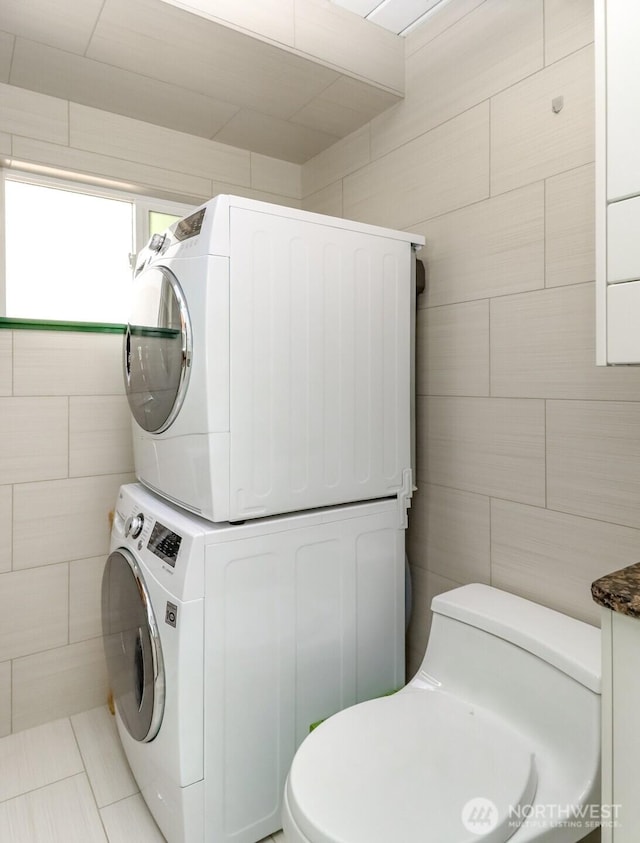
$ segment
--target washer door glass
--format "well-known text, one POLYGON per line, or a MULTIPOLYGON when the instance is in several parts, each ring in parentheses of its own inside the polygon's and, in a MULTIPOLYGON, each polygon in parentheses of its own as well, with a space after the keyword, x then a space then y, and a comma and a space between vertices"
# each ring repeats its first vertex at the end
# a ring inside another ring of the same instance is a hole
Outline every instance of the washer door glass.
POLYGON ((114 700, 122 721, 133 738, 145 742, 152 740, 159 730, 164 710, 165 690, 165 675, 159 636, 148 592, 136 560, 126 549, 118 549, 107 558, 102 585, 102 616, 104 643, 109 677, 114 700))
POLYGON ((125 385, 130 408, 137 423, 148 432, 161 433, 170 426, 178 414, 186 393, 191 361, 191 328, 184 296, 176 277, 166 267, 152 267, 142 272, 135 280, 133 290, 133 306, 125 337, 124 356, 125 385))

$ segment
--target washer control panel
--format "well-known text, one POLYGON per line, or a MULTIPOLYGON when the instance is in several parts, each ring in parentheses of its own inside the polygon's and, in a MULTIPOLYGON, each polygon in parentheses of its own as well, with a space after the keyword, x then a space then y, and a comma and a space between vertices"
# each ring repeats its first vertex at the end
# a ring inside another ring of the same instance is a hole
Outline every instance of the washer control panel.
POLYGON ((147 543, 147 548, 162 560, 174 568, 176 563, 178 554, 182 540, 182 537, 165 526, 161 522, 156 521, 151 532, 150 538, 147 543))
POLYGON ((203 598, 204 590, 204 532, 205 522, 193 516, 186 514, 157 498, 139 484, 123 484, 119 492, 114 513, 110 546, 112 551, 125 546, 134 555, 146 577, 153 577, 167 592, 166 598, 175 603, 203 598))

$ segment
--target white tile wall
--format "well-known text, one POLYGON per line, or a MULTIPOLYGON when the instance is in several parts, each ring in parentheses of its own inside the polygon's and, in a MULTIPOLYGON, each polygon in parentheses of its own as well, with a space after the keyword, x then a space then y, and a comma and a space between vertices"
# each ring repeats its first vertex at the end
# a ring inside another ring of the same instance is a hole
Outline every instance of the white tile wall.
POLYGON ((588 46, 516 84, 491 99, 492 170, 491 175, 491 191, 492 195, 569 170, 594 160, 594 103, 593 48, 588 46), (564 97, 564 105, 561 111, 554 113, 551 102, 558 97, 564 97))
POLYGON ((59 144, 67 144, 69 131, 68 106, 66 101, 0 83, 0 123, 4 132, 59 144))
POLYGON ((589 587, 591 582, 605 574, 636 562, 640 557, 640 530, 506 501, 491 500, 492 584, 521 595, 599 626, 600 607, 591 600, 589 587))
POLYGON ((545 283, 547 287, 593 281, 595 277, 595 207, 594 166, 590 164, 547 179, 545 185, 546 230, 545 241, 545 283))
POLYGON ((88 639, 99 637, 102 633, 101 604, 101 588, 102 576, 106 559, 106 554, 101 556, 74 560, 69 563, 69 642, 73 643, 88 639))
POLYGON ((401 229, 410 226, 420 221, 489 197, 489 104, 484 102, 368 164, 343 179, 345 217, 401 229))
POLYGON ((16 331, 13 335, 14 351, 14 396, 123 395, 124 387, 121 365, 122 335, 61 332, 16 331))
POLYGON ((12 394, 12 336, 11 332, 6 332, 0 335, 0 396, 8 396, 12 394))
POLYGON ((13 688, 13 702, 12 723, 13 731, 17 732, 48 721, 96 707, 105 703, 108 695, 108 687, 102 642, 101 638, 93 638, 86 641, 71 644, 14 659, 12 680, 13 688))
POLYGON ((341 180, 331 184, 306 197, 305 202, 305 208, 311 211, 339 217, 343 216, 342 185, 341 180))
POLYGON ((301 176, 302 182, 302 191, 304 196, 316 192, 349 173, 357 170, 370 161, 370 125, 366 126, 349 135, 315 157, 302 168, 301 176))
POLYGON ((417 316, 417 358, 416 387, 419 394, 434 395, 489 396, 489 303, 487 299, 459 304, 419 309, 417 316))
MULTIPOLYGON (((101 635, 100 594, 102 572, 109 545, 109 518, 120 484, 134 480, 130 417, 124 395, 121 334, 16 330, 0 330, 0 585, 7 604, 0 618, 0 736, 103 704, 108 690, 101 635)), ((0 36, 0 150, 33 167, 67 171, 73 176, 118 184, 126 189, 172 199, 198 203, 222 191, 298 206, 301 193, 301 168, 297 165, 114 114, 1 83, 5 57, 15 42, 0 36)), ((19 839, 5 836, 29 807, 37 824, 50 808, 35 795, 21 794, 0 810, 0 839, 19 839)), ((50 4, 36 0, 26 37, 46 46, 50 4)), ((86 3, 88 32, 65 31, 62 19, 56 18, 56 32, 73 44, 92 31, 91 15, 102 6, 86 3)), ((93 820, 87 816, 67 839, 78 833, 83 842, 93 839, 93 820)), ((40 47, 62 73, 72 71, 60 56, 58 51, 40 47)), ((67 798, 87 785, 69 779, 67 798)), ((18 11, 19 3, 9 0, 2 10, 11 16, 18 11)), ((96 79, 76 79, 79 98, 84 85, 94 84, 96 79)), ((24 71, 28 73, 29 53, 23 44, 24 71)), ((127 72, 116 73, 118 85, 126 80, 127 72)), ((116 86, 104 96, 117 95, 116 86)))
POLYGON ((418 481, 539 505, 545 504, 545 409, 543 401, 514 399, 419 396, 418 400, 425 408, 426 428, 418 427, 418 441, 423 441, 427 434, 426 451, 418 454, 418 481))
POLYGON ((212 179, 220 179, 240 185, 250 186, 250 152, 151 124, 77 104, 71 102, 69 115, 70 131, 70 143, 73 147, 90 152, 169 170, 175 168, 178 160, 179 171, 212 179))
POLYGON ((133 472, 134 468, 131 438, 131 416, 125 396, 72 396, 69 400, 69 475, 73 477, 119 473, 133 472))
POLYGON ((490 497, 451 488, 422 484, 412 506, 415 527, 409 534, 408 546, 410 557, 415 564, 441 576, 462 584, 472 582, 490 583, 490 497))
POLYGON ((10 734, 11 730, 11 661, 0 662, 0 737, 10 734))
POLYGON ((38 478, 51 479, 66 476, 68 467, 68 401, 64 398, 32 398, 0 398, 0 440, 3 444, 0 460, 0 475, 5 483, 24 483, 38 478))
POLYGON ((592 42, 593 38, 593 3, 582 0, 545 0, 544 6, 545 18, 545 64, 550 64, 592 42))
POLYGON ((426 237, 426 246, 422 254, 428 268, 429 280, 426 293, 421 297, 420 306, 433 306, 460 301, 466 301, 534 289, 544 286, 545 241, 544 236, 544 183, 537 183, 439 216, 411 228, 426 237))
POLYGON ((392 226, 405 226, 426 236, 427 292, 421 297, 417 322, 417 491, 409 516, 408 548, 413 572, 414 614, 408 637, 409 675, 416 669, 424 651, 432 593, 472 579, 489 582, 595 623, 598 618, 590 597, 590 582, 601 574, 640 559, 636 533, 640 527, 640 368, 599 369, 594 366, 593 104, 592 0, 547 0, 513 4, 492 0, 453 0, 407 38, 407 89, 404 101, 302 167, 303 204, 313 207, 326 203, 344 213, 392 226), (490 139, 480 121, 468 138, 453 129, 489 108, 490 139), (345 167, 342 151, 364 138, 368 128, 371 148, 345 167), (550 101, 564 96, 563 109, 555 115, 550 101))
POLYGON ((406 62, 406 98, 393 112, 383 113, 372 121, 372 151, 375 156, 380 156, 469 109, 543 67, 542 0, 528 0, 524 3, 505 3, 501 0, 488 0, 423 48, 409 55, 406 62))
MULTIPOLYGON (((7 605, 0 619, 0 735, 103 704, 108 690, 101 635, 100 586, 109 543, 109 518, 120 484, 134 480, 130 418, 122 378, 122 335, 57 331, 0 330, 0 582, 7 605)), ((32 167, 59 170, 167 199, 201 202, 222 191, 294 206, 301 204, 301 168, 297 165, 191 135, 186 131, 175 131, 126 117, 45 95, 4 83, 7 54, 18 46, 17 73, 32 73, 34 44, 17 43, 0 35, 0 151, 32 167)), ((39 43, 39 59, 46 58, 53 73, 73 73, 68 57, 46 47, 51 5, 43 0, 34 0, 34 10, 20 36, 39 43)), ((98 66, 94 77, 75 80, 80 101, 85 85, 105 84, 104 97, 118 95, 118 85, 127 84, 127 71, 114 69, 110 78, 98 66)), ((102 3, 85 2, 86 27, 66 32, 70 50, 89 37, 102 3)), ((0 839, 11 839, 3 833, 34 797, 21 796, 0 815, 0 839)), ((24 18, 17 0, 7 0, 2 14, 24 18)), ((79 832, 84 843, 91 838, 91 820, 79 832)), ((335 71, 327 70, 325 83, 334 79, 335 71)), ((56 14, 56 33, 65 22, 56 14)), ((166 83, 166 95, 174 95, 173 85, 166 83)), ((216 119, 210 108, 205 119, 216 119)))
POLYGON ((11 567, 12 535, 12 486, 0 486, 0 573, 10 571, 11 567))
POLYGON ((0 131, 0 152, 7 155, 11 155, 12 147, 12 140, 11 135, 0 131))
POLYGON ((578 401, 547 401, 547 485, 549 506, 553 509, 634 527, 640 528, 640 448, 638 444, 638 432, 640 428, 640 402, 578 401))
MULTIPOLYGON (((409 672, 418 667, 427 637, 431 596, 470 578, 483 579, 591 620, 589 579, 635 559, 640 467, 640 370, 597 370, 589 363, 591 334, 593 120, 591 0, 547 0, 511 5, 491 0, 454 0, 406 41, 410 69, 406 100, 311 160, 302 170, 165 129, 164 146, 149 153, 149 142, 159 136, 146 125, 0 84, 1 149, 37 165, 60 167, 147 187, 165 195, 206 199, 221 188, 295 204, 299 184, 308 208, 425 232, 429 287, 419 316, 418 493, 411 511, 409 543, 414 574, 414 615, 408 639, 409 672), (449 79, 452 97, 423 96, 437 79, 449 79), (562 112, 552 113, 551 98, 564 96, 562 112), (454 45, 466 45, 463 55, 452 52, 454 45), (485 33, 493 22, 490 50, 485 33)), ((12 343, 0 331, 0 396, 5 399, 63 400, 72 421, 69 460, 82 477, 38 478, 13 485, 0 474, 0 525, 4 525, 0 570, 13 594, 24 594, 23 615, 41 607, 50 578, 67 582, 61 605, 46 616, 55 636, 40 645, 25 620, 26 639, 13 635, 9 656, 0 656, 0 681, 12 680, 12 696, 0 696, 0 730, 19 729, 100 704, 107 693, 95 593, 108 537, 107 512, 125 472, 126 437, 115 410, 122 391, 119 337, 16 331, 12 343), (105 455, 91 454, 91 443, 101 439, 98 407, 110 408, 105 455), (109 452, 122 467, 103 475, 109 452)), ((40 31, 22 34, 46 44, 46 14, 32 24, 40 31)), ((113 827, 127 821, 130 796, 112 814, 113 827)), ((23 809, 16 803, 2 815, 4 823, 23 809)), ((93 834, 88 818, 83 842, 93 834)))
POLYGON ((112 179, 126 187, 133 183, 142 187, 142 192, 151 195, 166 195, 179 201, 198 203, 212 196, 211 180, 203 176, 194 176, 186 173, 168 170, 82 150, 69 146, 47 143, 31 138, 23 138, 14 134, 13 139, 13 154, 18 161, 40 166, 44 160, 57 170, 72 170, 92 178, 96 176, 112 179))
POLYGON ((45 482, 25 483, 14 486, 13 570, 49 565, 58 562, 99 555, 107 550, 110 530, 109 513, 113 508, 120 485, 133 479, 132 474, 110 474, 45 482))
POLYGON ((0 661, 11 659, 49 649, 66 643, 68 635, 68 567, 65 563, 21 571, 14 571, 0 575, 4 605, 0 618, 0 661))
POLYGON ((497 396, 640 401, 640 382, 638 370, 628 367, 595 367, 595 292, 593 283, 554 288, 493 299, 491 303, 491 394, 497 396))

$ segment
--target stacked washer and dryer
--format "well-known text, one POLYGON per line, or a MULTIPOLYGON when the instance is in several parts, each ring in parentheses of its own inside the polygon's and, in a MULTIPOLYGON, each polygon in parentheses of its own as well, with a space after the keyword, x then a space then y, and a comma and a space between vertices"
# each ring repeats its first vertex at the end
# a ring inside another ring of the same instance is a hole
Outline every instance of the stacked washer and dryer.
POLYGON ((143 796, 169 843, 254 843, 280 828, 283 788, 292 757, 313 724, 350 705, 389 692, 404 683, 404 529, 413 486, 413 359, 415 304, 415 251, 424 241, 418 236, 231 196, 218 196, 152 239, 137 261, 124 358, 126 391, 132 413, 135 468, 138 482, 121 487, 116 504, 110 552, 103 580, 103 622, 107 660, 121 741, 143 796))

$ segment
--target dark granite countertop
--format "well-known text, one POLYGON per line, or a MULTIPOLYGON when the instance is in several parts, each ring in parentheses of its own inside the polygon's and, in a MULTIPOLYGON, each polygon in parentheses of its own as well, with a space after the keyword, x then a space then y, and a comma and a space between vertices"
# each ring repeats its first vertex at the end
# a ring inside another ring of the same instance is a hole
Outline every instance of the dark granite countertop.
POLYGON ((592 596, 595 602, 601 606, 640 619, 640 562, 607 575, 593 582, 591 589, 592 596))

